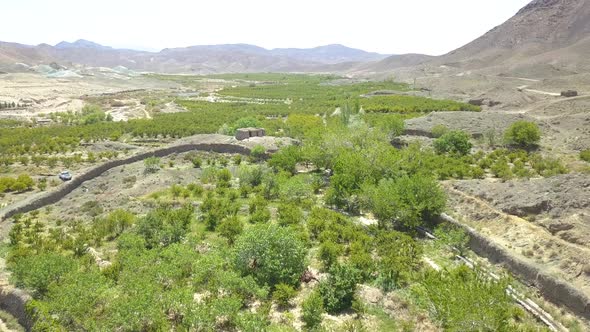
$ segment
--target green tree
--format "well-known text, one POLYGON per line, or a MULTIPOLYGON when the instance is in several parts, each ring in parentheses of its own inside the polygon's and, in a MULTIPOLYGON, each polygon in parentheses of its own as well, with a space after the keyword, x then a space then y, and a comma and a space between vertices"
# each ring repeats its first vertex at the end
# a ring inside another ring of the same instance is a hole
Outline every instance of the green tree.
POLYGON ((231 216, 222 221, 221 224, 218 225, 217 230, 221 236, 225 237, 228 241, 231 246, 234 243, 236 239, 243 231, 243 224, 237 216, 231 216))
POLYGON ((286 203, 282 203, 278 208, 278 223, 283 226, 296 225, 300 223, 303 219, 303 213, 298 205, 286 203))
POLYGON ((533 122, 523 121, 516 121, 507 129, 504 135, 504 138, 507 143, 511 145, 516 145, 525 148, 530 148, 536 146, 539 142, 541 138, 541 131, 537 124, 533 122))
POLYGON ((137 224, 136 232, 144 238, 147 248, 165 247, 171 244, 180 242, 184 237, 193 219, 194 209, 192 205, 188 204, 179 209, 173 209, 169 207, 163 207, 153 210, 140 220, 137 224))
POLYGON ((42 254, 27 256, 19 259, 13 264, 12 269, 16 282, 16 286, 23 287, 33 290, 36 296, 41 296, 46 293, 51 283, 58 282, 63 276, 77 267, 76 261, 56 253, 40 253, 42 254))
POLYGON ((280 150, 272 155, 268 161, 268 165, 278 170, 281 170, 289 172, 292 174, 296 174, 296 167, 297 163, 301 160, 301 155, 300 148, 296 146, 288 146, 280 150))
POLYGON ((360 280, 360 272, 350 265, 343 265, 337 264, 330 269, 328 278, 319 284, 319 291, 323 300, 324 306, 329 313, 337 313, 347 309, 351 308, 352 303, 356 289, 357 284, 360 280))
POLYGON ((438 138, 434 142, 434 147, 437 153, 448 153, 462 155, 466 155, 470 153, 472 146, 469 135, 462 131, 451 131, 444 134, 438 138))
POLYGON ((322 320, 322 315, 325 311, 322 297, 318 291, 313 291, 302 303, 302 319, 306 326, 309 330, 313 330, 317 328, 321 324, 322 320))
POLYGON ((324 270, 328 271, 332 266, 338 262, 338 258, 344 253, 344 249, 342 245, 333 242, 329 240, 322 242, 319 248, 319 256, 324 266, 324 270))
POLYGON ((291 285, 284 284, 280 283, 281 284, 276 285, 272 295, 273 299, 279 306, 284 307, 289 306, 289 301, 296 296, 297 292, 291 285))
POLYGON ((229 129, 229 135, 234 135, 237 129, 244 128, 255 128, 260 127, 260 123, 256 118, 250 117, 244 117, 246 118, 241 118, 236 121, 229 129))
POLYGON ((412 275, 420 266, 423 252, 422 246, 409 236, 400 232, 392 231, 382 231, 377 238, 377 253, 379 257, 377 267, 379 275, 378 282, 384 290, 388 291, 405 284, 410 279, 412 275))
POLYGON ((304 271, 306 266, 306 248, 291 229, 269 224, 271 225, 258 225, 247 229, 237 240, 234 247, 234 261, 236 269, 245 275, 251 275, 261 285, 265 285, 274 286, 280 283, 291 285, 297 285, 300 277, 304 271))
POLYGON ((285 122, 285 131, 288 136, 294 138, 298 139, 302 139, 306 137, 309 133, 320 128, 324 126, 321 118, 317 116, 313 115, 301 114, 290 114, 285 122))
POLYGON ((394 180, 388 179, 380 181, 377 187, 369 186, 364 188, 364 195, 368 206, 379 220, 384 227, 389 223, 397 224, 412 229, 416 226, 421 225, 425 220, 429 220, 438 215, 442 212, 446 204, 446 197, 436 181, 424 175, 418 174, 411 176, 404 176, 394 180))

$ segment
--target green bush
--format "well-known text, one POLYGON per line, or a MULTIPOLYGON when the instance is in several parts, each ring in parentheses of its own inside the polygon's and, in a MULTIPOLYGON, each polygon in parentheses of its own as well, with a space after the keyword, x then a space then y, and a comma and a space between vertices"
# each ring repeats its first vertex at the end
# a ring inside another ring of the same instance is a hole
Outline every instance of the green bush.
POLYGON ((296 167, 297 163, 301 160, 301 155, 300 148, 292 145, 283 148, 277 152, 272 155, 268 161, 268 165, 278 170, 282 170, 288 172, 292 174, 296 174, 296 167))
POLYGON ((538 145, 541 137, 541 131, 537 124, 533 122, 523 121, 517 121, 512 124, 506 131, 504 134, 504 138, 507 144, 519 146, 525 148, 529 148, 538 145))
POLYGON ((191 159, 191 162, 194 168, 201 168, 202 163, 202 159, 198 157, 195 157, 191 159))
POLYGON ((341 245, 328 240, 329 241, 322 242, 319 248, 319 256, 324 266, 324 270, 328 271, 334 264, 338 262, 338 258, 344 253, 344 249, 341 245))
POLYGON ((232 178, 232 175, 230 171, 226 168, 224 168, 217 173, 217 186, 220 187, 225 188, 229 188, 230 186, 230 182, 232 178))
POLYGON ((220 233, 219 234, 227 239, 230 245, 234 243, 236 238, 243 232, 243 224, 237 216, 231 216, 223 221, 218 225, 216 230, 220 233))
POLYGON ((581 152, 580 153, 580 159, 582 160, 590 163, 590 149, 586 150, 585 150, 581 152))
POLYGON ((261 224, 269 222, 271 218, 271 214, 268 208, 266 207, 258 209, 251 214, 250 218, 250 222, 253 224, 261 224))
POLYGON ((322 297, 323 302, 327 312, 332 313, 337 313, 351 308, 354 295, 356 291, 357 284, 360 280, 360 272, 350 265, 343 265, 337 264, 330 269, 328 278, 319 284, 319 291, 322 297))
POLYGON ((481 271, 472 272, 466 265, 453 270, 440 272, 427 272, 422 283, 425 290, 425 296, 430 303, 428 307, 432 315, 438 319, 446 330, 453 331, 471 331, 475 329, 481 331, 509 331, 508 327, 512 304, 510 298, 505 291, 507 284, 506 280, 497 281, 491 278, 481 271))
POLYGON ((234 249, 234 262, 236 269, 245 275, 251 275, 261 285, 275 286, 280 283, 294 286, 298 284, 300 278, 306 267, 306 250, 303 244, 297 237, 291 229, 269 224, 271 225, 259 225, 249 228, 237 239, 234 249))
POLYGON ((157 172, 160 168, 160 158, 154 156, 152 157, 146 158, 144 161, 145 171, 148 173, 153 173, 157 172))
POLYGON ((275 289, 272 295, 273 300, 281 307, 285 307, 289 306, 289 301, 296 296, 297 292, 291 285, 280 283, 275 286, 275 289))
POLYGON ((200 207, 202 214, 202 219, 205 223, 209 231, 214 231, 219 223, 227 217, 233 216, 237 214, 239 207, 226 198, 215 198, 212 193, 210 193, 203 201, 200 207))
POLYGON ((415 175, 410 177, 405 176, 392 180, 388 179, 380 181, 377 187, 371 186, 364 188, 364 194, 368 206, 383 225, 390 224, 398 224, 411 229, 434 217, 439 215, 443 210, 446 204, 446 197, 436 181, 423 175, 415 175))
POLYGON ((442 124, 437 124, 431 129, 431 133, 433 137, 438 138, 449 132, 449 128, 446 126, 442 124))
POLYGON ((13 275, 16 281, 17 286, 33 290, 35 296, 39 297, 45 294, 52 283, 59 281, 61 277, 77 268, 77 262, 70 258, 54 253, 41 253, 41 254, 24 257, 17 260, 12 267, 13 275))
POLYGON ((448 224, 444 224, 436 228, 434 234, 442 244, 452 248, 456 249, 460 255, 464 255, 464 254, 468 248, 469 240, 469 235, 462 229, 456 226, 448 224))
POLYGON ((283 226, 296 225, 300 223, 303 219, 303 213, 298 205, 287 203, 282 203, 278 208, 278 223, 283 226))
POLYGON ((451 131, 444 134, 438 138, 434 142, 434 147, 437 153, 449 153, 453 154, 466 155, 470 153, 472 146, 470 140, 470 136, 466 133, 462 131, 451 131))
POLYGON ((410 280, 413 274, 420 267, 423 251, 422 246, 409 236, 400 232, 392 231, 382 231, 377 238, 377 253, 379 257, 377 264, 378 272, 378 282, 385 291, 391 290, 398 286, 402 286, 410 280))
POLYGON ((322 315, 325 311, 322 297, 318 291, 314 291, 303 301, 302 306, 302 319, 309 330, 313 330, 317 328, 321 324, 322 320, 322 315))
POLYGON ((193 206, 188 204, 180 208, 175 210, 168 207, 163 207, 152 211, 138 221, 137 225, 136 232, 144 238, 147 248, 165 247, 171 244, 180 242, 184 237, 189 228, 189 226, 193 219, 194 210, 193 206))
POLYGON ((250 152, 250 156, 254 161, 258 162, 264 159, 264 158, 266 154, 266 149, 261 145, 257 145, 253 147, 250 152))

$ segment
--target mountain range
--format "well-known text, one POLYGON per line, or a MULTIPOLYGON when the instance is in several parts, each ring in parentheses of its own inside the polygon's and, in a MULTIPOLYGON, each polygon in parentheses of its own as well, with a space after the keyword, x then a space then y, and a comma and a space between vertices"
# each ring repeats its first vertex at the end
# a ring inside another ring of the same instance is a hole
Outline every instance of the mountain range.
POLYGON ((329 45, 306 49, 286 48, 269 50, 254 45, 240 44, 213 45, 166 49, 156 52, 117 49, 84 40, 73 42, 62 42, 54 46, 43 44, 35 46, 0 42, 0 70, 6 71, 22 69, 16 63, 30 65, 56 63, 67 67, 78 65, 101 67, 112 67, 121 66, 140 71, 184 73, 259 72, 339 72, 384 73, 400 68, 451 67, 463 70, 479 70, 517 75, 521 73, 542 77, 553 75, 574 74, 590 70, 590 0, 534 0, 503 24, 492 29, 481 37, 450 53, 436 57, 419 54, 385 55, 346 47, 342 45, 329 45))
POLYGON ((16 64, 23 63, 29 66, 54 62, 66 66, 80 65, 98 67, 110 67, 123 66, 138 71, 211 73, 222 72, 288 71, 320 71, 341 63, 360 63, 380 60, 389 56, 335 44, 306 49, 286 48, 269 50, 257 46, 245 44, 206 45, 164 49, 159 52, 150 52, 125 49, 117 49, 81 39, 72 43, 63 41, 55 45, 41 44, 37 46, 0 42, 0 68, 7 70, 15 69, 16 64))

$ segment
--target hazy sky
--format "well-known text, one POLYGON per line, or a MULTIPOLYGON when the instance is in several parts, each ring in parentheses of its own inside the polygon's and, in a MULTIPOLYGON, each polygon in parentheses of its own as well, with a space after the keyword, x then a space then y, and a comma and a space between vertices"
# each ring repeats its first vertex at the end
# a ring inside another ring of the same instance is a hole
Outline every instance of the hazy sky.
POLYGON ((0 40, 30 44, 48 43, 53 44, 63 40, 72 41, 83 38, 110 46, 158 50, 162 48, 205 44, 248 43, 268 48, 287 47, 309 47, 337 43, 370 51, 393 54, 413 52, 436 55, 448 52, 476 38, 513 15, 531 0, 364 0, 360 1, 340 0, 211 0, 207 1, 183 0, 3 0, 0 24, 0 40))

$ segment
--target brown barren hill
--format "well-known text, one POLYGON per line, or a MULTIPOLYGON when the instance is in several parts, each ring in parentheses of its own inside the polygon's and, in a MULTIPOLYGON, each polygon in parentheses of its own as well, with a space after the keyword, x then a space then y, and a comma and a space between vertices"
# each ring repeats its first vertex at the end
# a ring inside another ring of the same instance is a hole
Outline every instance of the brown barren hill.
POLYGON ((587 56, 590 52, 590 0, 534 0, 522 9, 514 16, 506 22, 490 31, 481 37, 466 45, 441 57, 438 61, 451 65, 474 69, 503 64, 511 66, 524 66, 536 64, 547 64, 558 69, 562 67, 571 71, 582 70, 590 65, 590 60, 587 56))

